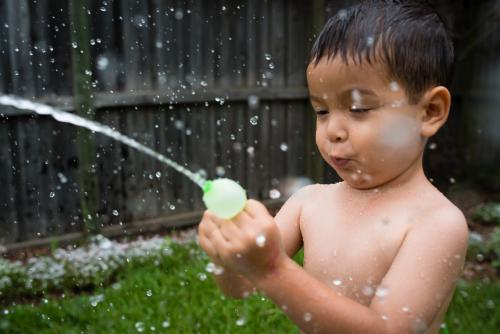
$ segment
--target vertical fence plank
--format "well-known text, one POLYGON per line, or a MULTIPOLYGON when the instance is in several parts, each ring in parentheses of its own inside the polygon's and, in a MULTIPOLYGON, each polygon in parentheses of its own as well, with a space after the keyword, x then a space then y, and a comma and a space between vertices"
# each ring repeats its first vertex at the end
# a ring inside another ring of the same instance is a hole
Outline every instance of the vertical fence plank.
POLYGON ((12 160, 12 149, 15 148, 11 145, 12 135, 10 127, 11 122, 7 121, 3 118, 0 118, 0 184, 4 185, 0 195, 0 210, 2 210, 2 214, 0 216, 0 244, 5 244, 14 242, 18 239, 19 235, 17 220, 17 213, 15 209, 15 205, 16 189, 19 190, 15 185, 15 179, 17 175, 17 170, 16 166, 12 160))

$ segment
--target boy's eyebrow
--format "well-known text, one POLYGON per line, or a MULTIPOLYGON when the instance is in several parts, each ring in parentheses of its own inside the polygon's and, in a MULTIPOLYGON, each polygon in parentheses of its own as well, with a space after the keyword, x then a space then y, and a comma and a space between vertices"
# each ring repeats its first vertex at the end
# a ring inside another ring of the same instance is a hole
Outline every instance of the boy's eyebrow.
MULTIPOLYGON (((360 94, 366 95, 370 95, 376 97, 378 96, 375 92, 369 89, 362 88, 358 88, 354 87, 356 88, 350 88, 343 91, 338 95, 341 96, 352 96, 353 92, 357 91, 360 94)), ((324 97, 320 97, 313 95, 310 94, 309 97, 311 100, 324 101, 325 99, 324 97)))
POLYGON ((360 94, 367 95, 375 96, 376 98, 377 94, 375 92, 369 89, 361 88, 353 87, 355 88, 350 88, 343 91, 338 95, 341 96, 347 95, 352 96, 353 92, 356 92, 360 94))

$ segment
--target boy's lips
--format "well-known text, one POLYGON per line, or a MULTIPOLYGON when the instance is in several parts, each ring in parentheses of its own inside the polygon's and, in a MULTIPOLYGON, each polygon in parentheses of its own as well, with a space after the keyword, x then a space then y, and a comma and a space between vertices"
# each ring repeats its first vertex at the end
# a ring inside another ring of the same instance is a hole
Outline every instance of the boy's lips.
POLYGON ((337 167, 341 168, 346 166, 351 160, 349 159, 336 156, 335 156, 330 157, 330 158, 333 164, 337 167))

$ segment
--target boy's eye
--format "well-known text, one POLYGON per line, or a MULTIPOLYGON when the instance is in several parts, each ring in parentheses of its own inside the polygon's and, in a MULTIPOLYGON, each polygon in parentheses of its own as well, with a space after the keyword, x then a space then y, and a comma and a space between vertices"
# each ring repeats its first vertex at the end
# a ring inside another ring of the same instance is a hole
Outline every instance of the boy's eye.
POLYGON ((350 111, 354 113, 363 113, 367 112, 371 110, 370 108, 365 108, 353 105, 349 108, 349 112, 350 111))
POLYGON ((318 116, 320 116, 325 115, 329 112, 326 110, 316 110, 317 117, 318 116))

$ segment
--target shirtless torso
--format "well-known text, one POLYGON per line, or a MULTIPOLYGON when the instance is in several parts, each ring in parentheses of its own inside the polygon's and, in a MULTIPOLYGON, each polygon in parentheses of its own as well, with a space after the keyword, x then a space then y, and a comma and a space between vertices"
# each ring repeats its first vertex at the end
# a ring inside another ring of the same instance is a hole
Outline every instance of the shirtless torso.
MULTIPOLYGON (((361 192, 351 189, 342 183, 328 185, 315 185, 302 192, 305 200, 301 210, 299 224, 304 250, 304 267, 306 271, 339 293, 364 305, 369 306, 382 280, 389 269, 408 231, 414 226, 425 219, 426 215, 436 210, 454 207, 439 191, 430 184, 411 192, 395 191, 384 193, 375 191, 361 192)), ((453 294, 452 290, 446 298, 439 311, 425 333, 438 333, 443 318, 453 294)), ((384 294, 383 286, 378 293, 384 294)), ((289 251, 295 251, 287 247, 289 251)))

